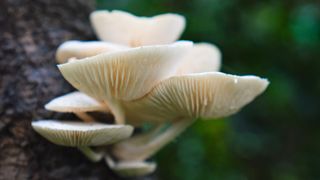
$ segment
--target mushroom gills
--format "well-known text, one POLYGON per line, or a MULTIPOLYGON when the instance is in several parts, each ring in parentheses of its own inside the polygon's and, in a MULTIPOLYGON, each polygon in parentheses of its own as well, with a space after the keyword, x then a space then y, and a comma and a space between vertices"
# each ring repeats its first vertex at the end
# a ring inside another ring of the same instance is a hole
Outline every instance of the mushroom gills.
POLYGON ((123 125, 126 118, 124 112, 122 102, 127 101, 131 101, 142 97, 148 93, 153 87, 161 81, 176 74, 177 69, 182 62, 179 58, 190 48, 192 47, 192 42, 183 41, 167 45, 159 45, 142 47, 111 53, 104 53, 93 57, 87 58, 69 63, 58 65, 58 67, 65 79, 76 88, 82 92, 100 101, 106 102, 112 113, 115 117, 116 122, 123 125), (141 71, 141 67, 144 67, 145 71, 141 71))
POLYGON ((32 126, 34 130, 51 142, 58 145, 73 147, 91 146, 95 146, 108 145, 122 140, 130 137, 133 131, 133 127, 128 125, 111 125, 99 123, 89 123, 66 121, 63 122, 54 120, 41 120, 39 121, 32 122, 32 126))

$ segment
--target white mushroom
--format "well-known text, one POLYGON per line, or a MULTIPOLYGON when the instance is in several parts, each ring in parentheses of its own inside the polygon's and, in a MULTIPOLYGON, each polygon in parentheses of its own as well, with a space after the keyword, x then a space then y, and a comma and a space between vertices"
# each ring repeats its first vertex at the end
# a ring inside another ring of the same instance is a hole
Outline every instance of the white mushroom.
POLYGON ((87 57, 94 56, 101 53, 108 52, 118 51, 120 50, 127 49, 128 47, 111 43, 99 41, 76 41, 72 40, 74 41, 67 41, 60 45, 57 50, 56 54, 56 58, 59 63, 63 63, 67 62, 70 58, 74 58, 78 59, 87 57))
POLYGON ((122 140, 127 138, 131 135, 133 131, 133 127, 128 125, 110 125, 98 123, 89 123, 66 121, 63 122, 54 120, 41 120, 39 121, 32 122, 32 126, 34 130, 51 142, 55 144, 64 146, 77 147, 93 161, 97 161, 102 158, 102 154, 97 154, 91 151, 87 146, 95 146, 108 145, 122 140))
POLYGON ((183 16, 176 14, 163 14, 148 18, 146 17, 138 17, 126 12, 116 10, 110 11, 105 10, 95 11, 96 12, 91 13, 90 18, 93 27, 97 35, 101 40, 130 46, 133 47, 148 45, 165 44, 171 43, 177 40, 183 31, 185 27, 185 20, 183 16))
POLYGON ((98 100, 107 102, 108 106, 115 117, 116 121, 120 124, 124 123, 124 113, 121 105, 121 101, 129 101, 140 98, 149 92, 156 84, 165 79, 176 74, 178 68, 182 61, 180 57, 192 46, 192 42, 180 42, 169 45, 165 45, 149 46, 134 48, 127 50, 111 53, 105 53, 92 57, 59 65, 57 66, 66 80, 76 88, 98 100))
POLYGON ((115 162, 108 156, 106 156, 106 162, 110 168, 112 170, 117 174, 122 177, 133 177, 142 176, 150 174, 155 171, 157 165, 153 162, 137 161, 132 161, 124 162, 126 161, 115 162))
POLYGON ((99 111, 102 112, 107 112, 109 111, 107 106, 105 103, 99 102, 96 100, 83 93, 79 92, 73 92, 62 96, 55 98, 45 105, 45 107, 47 110, 59 112, 70 112, 75 113, 78 117, 86 122, 92 122, 95 120, 90 116, 85 112, 99 111))
POLYGON ((188 51, 184 56, 183 59, 183 63, 181 67, 179 68, 178 73, 182 75, 187 74, 193 73, 212 72, 219 71, 221 64, 221 53, 219 49, 215 46, 213 44, 205 43, 197 43, 195 44, 194 44, 193 48, 188 51))
MULTIPOLYGON (((113 152, 118 159, 127 160, 144 160, 155 153, 162 147, 173 139, 179 134, 195 120, 200 117, 212 119, 229 116, 237 112, 244 106, 250 102, 265 90, 269 83, 266 79, 262 79, 256 76, 240 76, 230 75, 218 72, 213 72, 209 73, 199 73, 172 77, 161 82, 147 95, 140 99, 126 104, 126 109, 128 121, 143 122, 142 120, 154 122, 160 122, 169 121, 173 124, 165 132, 146 142, 142 137, 140 142, 132 138, 114 145, 113 152)), ((148 133, 144 136, 150 136, 148 133)))

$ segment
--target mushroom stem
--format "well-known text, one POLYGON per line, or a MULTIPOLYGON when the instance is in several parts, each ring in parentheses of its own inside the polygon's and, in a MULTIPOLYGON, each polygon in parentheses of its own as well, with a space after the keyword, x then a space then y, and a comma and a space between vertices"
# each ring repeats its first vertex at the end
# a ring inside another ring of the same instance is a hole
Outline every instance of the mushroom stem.
POLYGON ((142 146, 146 144, 146 142, 152 141, 152 139, 156 137, 161 131, 165 126, 165 124, 156 124, 152 129, 148 131, 141 134, 136 135, 119 143, 120 144, 124 144, 132 146, 142 146))
POLYGON ((150 139, 145 137, 148 137, 148 135, 144 136, 144 138, 138 137, 137 138, 143 141, 140 141, 130 140, 116 144, 114 146, 112 151, 115 156, 116 157, 121 160, 132 161, 141 161, 145 160, 156 153, 157 152, 163 147, 178 136, 180 134, 195 121, 193 120, 187 120, 183 119, 173 123, 166 131, 155 137, 150 139))
POLYGON ((113 103, 109 103, 108 106, 109 107, 111 112, 114 116, 115 120, 115 123, 121 125, 125 124, 125 117, 124 112, 121 106, 115 102, 113 103))
POLYGON ((90 147, 86 146, 80 146, 82 147, 78 147, 78 148, 87 158, 93 162, 97 162, 101 160, 103 157, 103 153, 94 152, 90 147))
POLYGON ((77 116, 82 120, 85 122, 95 122, 94 118, 87 114, 88 113, 82 112, 75 112, 73 113, 77 115, 75 116, 77 116))

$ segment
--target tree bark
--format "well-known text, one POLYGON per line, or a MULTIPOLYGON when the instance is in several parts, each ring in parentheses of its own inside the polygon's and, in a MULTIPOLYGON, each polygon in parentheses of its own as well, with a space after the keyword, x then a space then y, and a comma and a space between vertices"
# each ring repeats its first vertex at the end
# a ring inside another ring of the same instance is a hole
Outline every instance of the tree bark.
MULTIPOLYGON (((88 18, 89 13, 94 9, 93 0, 1 0, 0 5, 0 180, 9 180, 14 179, 21 180, 30 179, 34 180, 43 179, 47 180, 54 179, 119 179, 107 167, 104 162, 92 163, 85 158, 77 149, 58 146, 50 143, 35 133, 31 127, 31 121, 39 119, 61 119, 64 115, 45 111, 43 105, 56 96, 72 91, 72 87, 65 81, 57 69, 54 54, 58 45, 67 40, 74 39, 82 40, 95 39, 88 18)), ((153 176, 139 179, 155 179, 153 176)))

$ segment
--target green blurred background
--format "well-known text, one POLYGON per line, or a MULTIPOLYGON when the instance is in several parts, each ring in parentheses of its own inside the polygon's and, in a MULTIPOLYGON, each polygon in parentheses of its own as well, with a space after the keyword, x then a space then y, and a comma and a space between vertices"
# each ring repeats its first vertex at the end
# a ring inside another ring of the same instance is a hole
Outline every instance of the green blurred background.
POLYGON ((263 1, 243 0, 138 0, 98 0, 97 9, 118 9, 128 11, 137 15, 148 16, 169 12, 179 13, 185 16, 187 20, 187 27, 181 39, 214 43, 220 48, 223 54, 223 72, 241 75, 248 74, 253 74, 268 78, 272 82, 266 92, 236 115, 226 119, 207 121, 199 121, 190 128, 175 141, 163 149, 156 157, 159 165, 158 172, 159 179, 191 180, 210 179, 242 180, 249 179, 299 180, 320 179, 320 101, 319 97, 320 89, 320 1, 278 0, 263 1))

